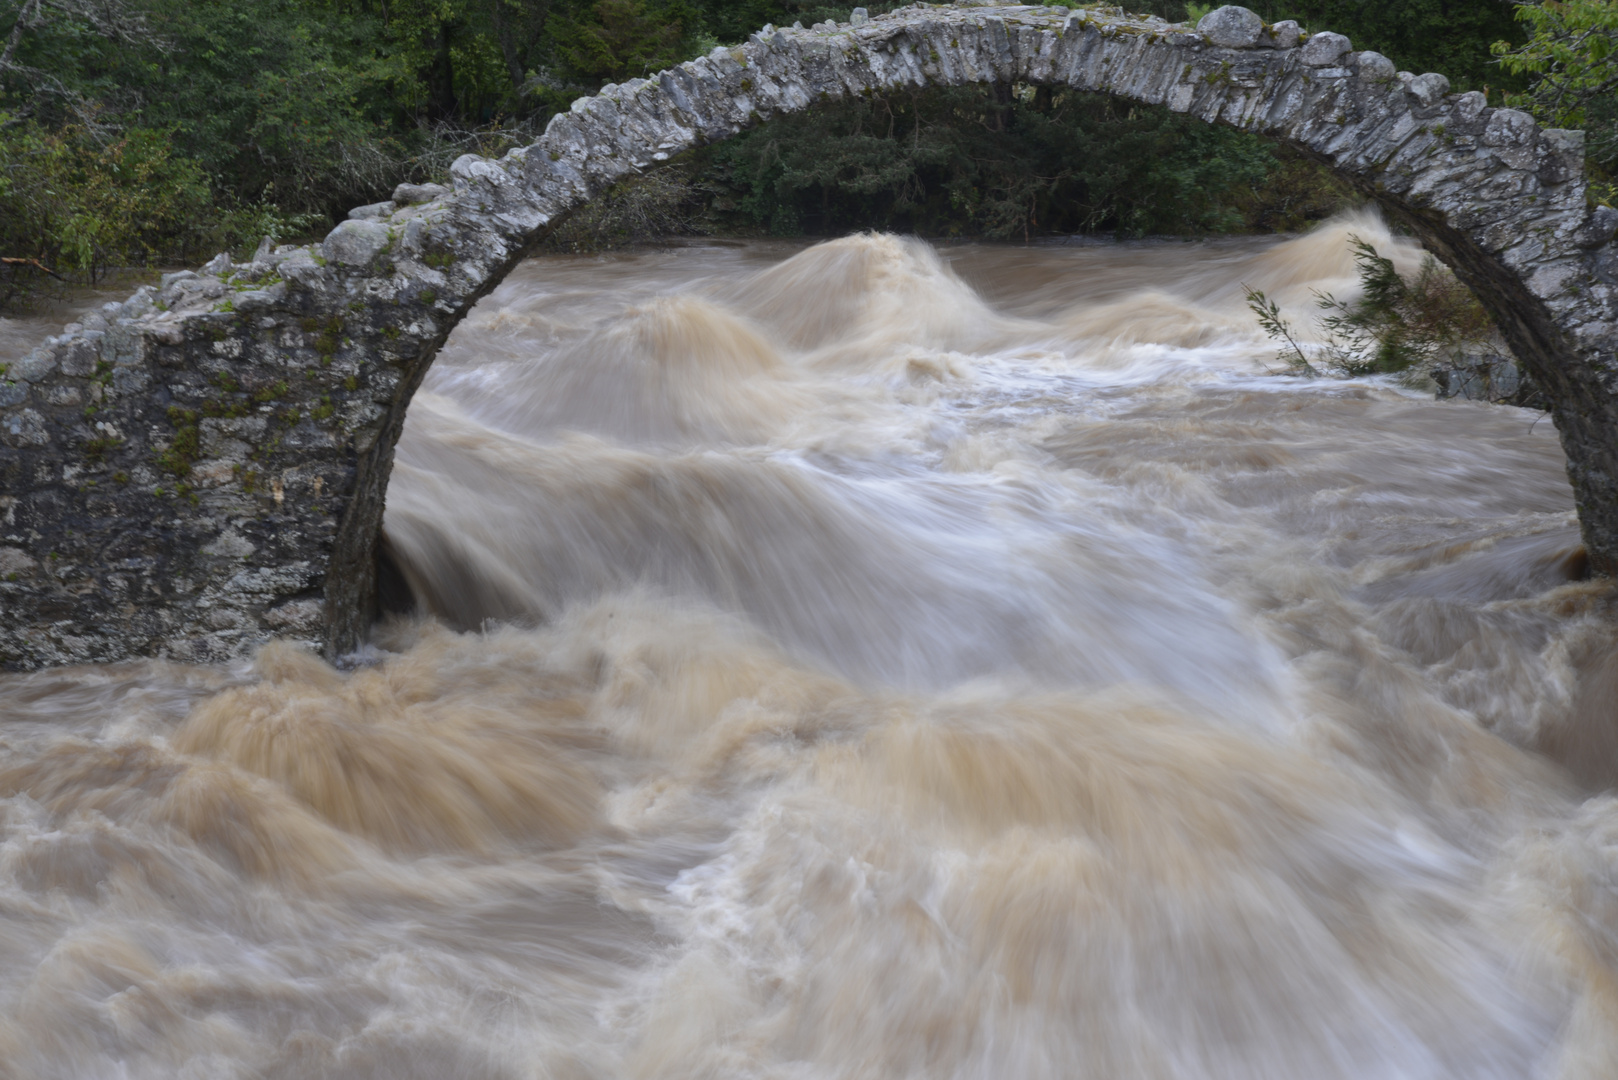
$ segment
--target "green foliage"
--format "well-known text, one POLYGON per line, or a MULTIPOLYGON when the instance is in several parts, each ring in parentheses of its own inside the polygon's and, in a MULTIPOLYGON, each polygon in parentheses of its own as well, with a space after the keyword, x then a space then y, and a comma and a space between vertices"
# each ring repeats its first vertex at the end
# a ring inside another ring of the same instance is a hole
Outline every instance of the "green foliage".
POLYGON ((78 271, 93 278, 112 265, 153 258, 196 238, 190 223, 204 216, 212 198, 197 163, 175 155, 165 133, 137 128, 104 143, 80 126, 70 125, 51 132, 34 122, 8 123, 9 117, 0 113, 0 244, 9 255, 30 255, 65 270, 78 271))
POLYGON ((168 410, 168 419, 175 432, 168 449, 155 453, 156 463, 161 470, 181 480, 189 475, 193 465, 200 454, 199 413, 176 406, 168 410))
POLYGON ((272 402, 285 395, 289 390, 289 384, 283 380, 263 387, 252 395, 252 402, 259 404, 266 404, 272 402))
POLYGON ((1386 55, 1401 68, 1418 73, 1430 71, 1446 74, 1457 91, 1492 89, 1521 90, 1525 84, 1520 77, 1495 65, 1490 50, 1496 41, 1520 42, 1524 36, 1507 0, 1292 0, 1250 0, 1245 4, 1269 22, 1293 18, 1310 31, 1330 30, 1350 36, 1356 49, 1373 49, 1386 55))
POLYGON ((558 20, 555 35, 559 56, 567 72, 580 80, 594 83, 617 82, 659 71, 684 59, 685 21, 691 16, 680 4, 652 8, 643 0, 596 0, 581 18, 558 20))
POLYGON ((1320 322, 1334 346, 1337 366, 1350 375, 1404 371, 1471 348, 1490 347, 1495 335, 1493 323, 1473 294, 1431 256, 1425 255, 1414 279, 1406 281, 1391 262, 1368 242, 1354 236, 1351 241, 1360 278, 1361 297, 1345 302, 1325 293, 1319 299, 1319 307, 1330 312, 1320 322))
POLYGON ((0 305, 24 296, 43 279, 42 266, 71 278, 95 281, 112 267, 186 260, 196 253, 253 246, 263 234, 278 237, 297 227, 301 220, 269 205, 242 207, 229 204, 230 193, 216 195, 197 161, 177 154, 171 132, 136 127, 117 133, 100 132, 75 123, 51 130, 35 119, 20 120, 0 112, 0 253, 11 259, 37 259, 36 263, 8 263, 0 280, 0 305))
MULTIPOLYGON (((577 96, 736 41, 763 26, 847 19, 853 5, 804 0, 253 0, 97 0, 92 4, 0 0, 0 49, 16 29, 16 49, 0 65, 0 253, 89 278, 119 264, 189 259, 193 253, 252 249, 263 235, 280 240, 323 228, 351 206, 380 199, 399 181, 439 178, 463 152, 496 155, 530 140, 577 96)), ((702 201, 713 203, 708 225, 792 234, 876 226, 941 235, 1027 236, 1042 232, 1113 228, 1130 233, 1299 228, 1343 202, 1345 193, 1316 168, 1237 133, 1084 94, 999 87, 847 101, 776 123, 703 154, 665 183, 625 187, 602 209, 573 222, 561 246, 594 247, 690 227, 702 201)), ((1523 52, 1500 67, 1488 55, 1492 41, 1561 41, 1611 5, 1582 0, 1536 8, 1518 24, 1504 1, 1456 4, 1449 0, 1250 0, 1265 19, 1296 18, 1312 29, 1337 29, 1413 70, 1443 70, 1460 90, 1487 84, 1516 91, 1565 76, 1581 93, 1594 88, 1563 52, 1523 52)), ((1141 0, 1129 9, 1181 21, 1205 10, 1182 0, 1141 0)), ((0 267, 0 301, 32 273, 28 263, 0 267)), ((1613 94, 1583 98, 1584 120, 1596 127, 1613 94)), ((899 6, 866 1, 872 15, 899 6)))
POLYGON ((1273 146, 1276 162, 1261 184, 1235 191, 1234 204, 1248 230, 1256 232, 1300 232, 1339 211, 1359 204, 1364 199, 1346 181, 1329 172, 1317 163, 1284 146, 1273 146))
MULTIPOLYGON (((32 258, 64 275, 95 281, 111 267, 184 260, 197 252, 253 246, 264 234, 276 239, 301 227, 307 220, 265 203, 248 206, 231 204, 229 192, 216 195, 199 162, 176 151, 172 130, 134 128, 111 134, 73 123, 52 130, 37 121, 0 113, 0 253, 12 258, 32 258)), ((0 281, 0 305, 25 291, 31 280, 16 271, 31 269, 26 264, 9 264, 10 273, 0 281)))
POLYGON ((337 352, 342 340, 342 322, 337 316, 330 316, 324 323, 311 319, 304 319, 303 326, 306 331, 317 334, 314 344, 315 352, 321 356, 323 365, 329 364, 337 352))
POLYGON ((1618 191, 1618 75, 1618 5, 1609 0, 1561 0, 1555 3, 1515 5, 1518 19, 1531 30, 1529 40, 1515 49, 1503 41, 1494 48, 1505 69, 1534 80, 1529 91, 1512 96, 1511 103, 1530 110, 1545 123, 1586 130, 1586 154, 1592 169, 1592 195, 1611 206, 1618 191))
POLYGON ((1262 330, 1273 340, 1281 342, 1283 346, 1276 357, 1295 371, 1314 377, 1320 373, 1310 362, 1307 354, 1294 336, 1291 325, 1283 316, 1277 303, 1261 291, 1244 284, 1242 288, 1247 305, 1253 312, 1262 330))
POLYGON ((1361 237, 1351 237, 1361 295, 1348 301, 1329 294, 1316 293, 1317 307, 1327 313, 1316 320, 1325 343, 1314 355, 1298 342, 1276 303, 1259 290, 1243 286, 1247 302, 1266 334, 1283 345, 1277 357, 1298 373, 1319 375, 1321 365, 1334 374, 1347 377, 1396 373, 1461 364, 1468 353, 1484 353, 1503 360, 1505 353, 1491 319, 1470 291, 1430 256, 1425 256, 1415 276, 1408 280, 1399 273, 1394 263, 1361 237))
POLYGON ((112 436, 100 435, 87 440, 84 447, 85 456, 88 461, 98 465, 104 463, 107 453, 115 449, 123 440, 112 436))
POLYGON ((1515 50, 1500 42, 1495 49, 1506 69, 1536 77, 1536 83, 1529 97, 1550 116, 1568 126, 1580 126, 1591 101, 1618 88, 1618 6, 1610 0, 1561 0, 1553 4, 1516 4, 1516 17, 1531 29, 1530 39, 1515 50))
POLYGON ((870 226, 933 235, 981 235, 1006 238, 1111 227, 1130 234, 1226 232, 1244 226, 1236 198, 1264 181, 1277 165, 1272 151, 1257 139, 1148 107, 1131 107, 1100 95, 1030 89, 1015 95, 1006 87, 967 87, 851 100, 778 121, 713 148, 701 162, 704 182, 720 189, 719 220, 730 219, 785 236, 803 231, 827 234, 870 226))

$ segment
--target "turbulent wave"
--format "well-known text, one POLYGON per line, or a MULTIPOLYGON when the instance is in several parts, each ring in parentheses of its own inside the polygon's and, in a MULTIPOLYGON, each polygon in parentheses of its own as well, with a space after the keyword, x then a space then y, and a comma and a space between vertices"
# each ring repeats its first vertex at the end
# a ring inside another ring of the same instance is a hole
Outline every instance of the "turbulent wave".
POLYGON ((1290 240, 994 249, 863 235, 814 246, 722 245, 525 263, 456 333, 409 414, 386 510, 387 549, 407 599, 342 671, 285 642, 238 669, 149 664, 3 678, 0 707, 0 1077, 727 1077, 1602 1078, 1618 1068, 1618 638, 1611 587, 1586 580, 1555 431, 1528 412, 1432 399, 1382 382, 1282 379, 1240 296, 1245 282, 1294 307, 1353 288, 1352 233, 1414 267, 1420 253, 1363 213, 1290 240))

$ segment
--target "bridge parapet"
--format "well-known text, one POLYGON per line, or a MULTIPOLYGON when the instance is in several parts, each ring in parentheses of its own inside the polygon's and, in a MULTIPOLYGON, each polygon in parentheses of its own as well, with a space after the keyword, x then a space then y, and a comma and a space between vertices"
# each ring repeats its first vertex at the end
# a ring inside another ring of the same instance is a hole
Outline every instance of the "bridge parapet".
POLYGON ((391 201, 358 209, 317 247, 262 249, 244 266, 222 258, 134 294, 5 366, 0 392, 0 665, 22 667, 162 655, 197 661, 238 656, 272 636, 299 636, 339 653, 359 641, 374 604, 376 547, 392 455, 410 398, 457 321, 566 216, 617 181, 776 116, 852 94, 976 83, 1027 83, 1105 92, 1282 139, 1337 171, 1411 229, 1479 295, 1553 404, 1594 565, 1618 571, 1618 211, 1586 207, 1581 133, 1542 129, 1526 113, 1489 107, 1480 93, 1453 95, 1443 75, 1406 73, 1333 33, 1309 35, 1234 7, 1211 13, 1196 29, 1115 11, 979 4, 914 5, 855 23, 763 30, 742 44, 575 102, 537 142, 494 161, 467 155, 452 166, 453 187, 401 185, 391 201))

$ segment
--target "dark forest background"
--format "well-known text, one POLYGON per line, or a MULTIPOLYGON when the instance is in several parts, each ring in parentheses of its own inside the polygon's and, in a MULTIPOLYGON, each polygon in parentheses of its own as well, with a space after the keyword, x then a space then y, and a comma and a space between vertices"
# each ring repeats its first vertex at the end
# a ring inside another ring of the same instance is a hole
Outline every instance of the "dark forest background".
MULTIPOLYGON (((742 39, 761 25, 848 19, 851 9, 797 0, 0 0, 0 256, 37 259, 64 273, 90 278, 112 267, 252 248, 260 238, 318 234, 353 206, 383 199, 398 181, 438 178, 462 152, 496 153, 530 140, 575 97, 742 39)), ((1259 139, 1094 94, 986 86, 848 101, 771 124, 689 157, 658 178, 609 199, 575 246, 669 230, 800 235, 873 227, 930 235, 1008 238, 1086 231, 1189 234, 1296 229, 1340 206, 1346 195, 1323 172, 1259 139)), ((1498 41, 1519 47, 1531 30, 1504 0, 1259 0, 1251 5, 1269 21, 1295 17, 1308 29, 1335 29, 1412 71, 1443 71, 1456 89, 1486 89, 1494 105, 1526 91, 1535 73, 1508 73, 1491 50, 1498 41)), ((1133 9, 1178 21, 1208 10, 1172 0, 1145 0, 1133 9)))

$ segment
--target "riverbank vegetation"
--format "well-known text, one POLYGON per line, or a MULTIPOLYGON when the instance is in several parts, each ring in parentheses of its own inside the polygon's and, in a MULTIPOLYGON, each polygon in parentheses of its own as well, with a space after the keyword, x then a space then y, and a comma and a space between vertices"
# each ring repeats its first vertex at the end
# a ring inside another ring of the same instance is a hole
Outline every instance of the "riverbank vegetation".
POLYGON ((1431 255, 1425 255, 1415 273, 1404 274, 1367 239, 1350 236, 1359 286, 1349 299, 1317 291, 1314 341, 1304 342, 1277 303, 1260 290, 1244 286, 1247 304, 1265 333, 1280 346, 1276 356, 1287 372, 1314 378, 1325 374, 1348 378, 1389 373, 1419 384, 1433 379, 1442 394, 1455 393, 1486 400, 1541 406, 1537 391, 1518 374, 1514 360, 1488 314, 1474 295, 1431 255))
POLYGON ((1593 198, 1606 205, 1618 205, 1618 3, 1613 0, 1559 0, 1543 3, 1518 3, 1517 16, 1532 31, 1526 43, 1516 48, 1498 42, 1494 50, 1504 70, 1531 80, 1528 91, 1511 95, 1509 103, 1529 110, 1544 121, 1560 126, 1585 130, 1587 164, 1593 198))
MULTIPOLYGON (((355 205, 382 199, 398 181, 436 179, 463 152, 497 153, 531 139, 576 97, 734 41, 764 24, 848 19, 850 9, 805 0, 99 0, 0 0, 0 256, 37 261, 67 275, 90 279, 119 264, 191 260, 224 248, 251 249, 261 238, 317 234, 355 205)), ((1337 209, 1348 195, 1319 169, 1256 138, 1094 95, 1032 88, 982 87, 850 101, 782 120, 697 154, 640 192, 620 192, 593 235, 579 224, 557 242, 575 249, 666 229, 799 235, 874 226, 931 235, 1010 238, 1083 231, 1190 234, 1294 230, 1337 209)), ((1548 115, 1603 119, 1611 104, 1600 77, 1572 67, 1583 22, 1615 4, 1584 0, 1518 21, 1504 0, 1257 0, 1260 15, 1340 30, 1412 70, 1443 70, 1458 89, 1485 89, 1497 105, 1510 93, 1548 115)), ((0 304, 36 273, 30 262, 0 263, 0 304)), ((1148 0, 1133 7, 1177 21, 1205 10, 1175 0, 1148 0)), ((873 15, 895 5, 866 2, 873 15)))

